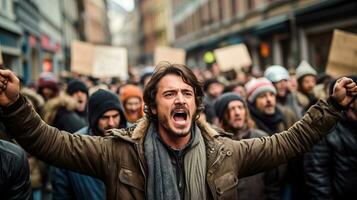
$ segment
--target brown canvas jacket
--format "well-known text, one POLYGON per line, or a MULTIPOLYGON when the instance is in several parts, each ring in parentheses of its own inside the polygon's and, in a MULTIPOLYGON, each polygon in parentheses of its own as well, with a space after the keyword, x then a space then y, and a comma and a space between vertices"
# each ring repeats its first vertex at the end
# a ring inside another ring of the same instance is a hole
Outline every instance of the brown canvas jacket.
MULTIPOLYGON (((24 98, 20 97, 18 101, 8 108, 4 108, 3 119, 7 129, 24 149, 44 160, 57 166, 84 173, 101 179, 106 183, 107 199, 145 199, 146 180, 148 175, 143 146, 146 130, 149 124, 148 120, 144 119, 135 126, 127 129, 111 130, 113 136, 105 137, 100 137, 68 134, 50 126, 44 123, 24 98)), ((207 161, 207 191, 209 199, 237 199, 237 186, 239 178, 255 174, 277 166, 291 158, 307 150, 334 127, 337 121, 341 118, 341 114, 331 103, 321 100, 307 112, 305 116, 287 131, 267 137, 236 141, 222 137, 205 122, 197 122, 206 143, 207 161)))

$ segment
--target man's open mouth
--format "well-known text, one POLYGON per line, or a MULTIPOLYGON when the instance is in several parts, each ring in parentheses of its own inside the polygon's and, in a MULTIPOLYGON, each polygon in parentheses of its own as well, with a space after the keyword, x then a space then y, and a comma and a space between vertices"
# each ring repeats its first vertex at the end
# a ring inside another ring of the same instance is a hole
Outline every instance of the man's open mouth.
POLYGON ((175 123, 179 125, 182 125, 186 124, 188 116, 188 111, 184 109, 177 109, 172 112, 172 116, 175 123))

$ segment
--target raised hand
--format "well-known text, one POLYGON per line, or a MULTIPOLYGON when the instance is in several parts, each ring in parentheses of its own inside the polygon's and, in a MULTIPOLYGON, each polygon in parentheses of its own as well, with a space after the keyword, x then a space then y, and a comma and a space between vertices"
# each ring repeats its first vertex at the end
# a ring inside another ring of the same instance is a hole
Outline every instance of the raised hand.
POLYGON ((344 77, 343 77, 339 79, 338 79, 335 84, 333 89, 332 98, 334 98, 338 104, 339 102, 339 104, 344 107, 348 106, 351 101, 357 96, 357 88, 356 84, 352 79, 344 77))
POLYGON ((9 106, 15 102, 19 97, 20 87, 20 82, 19 80, 12 71, 8 70, 0 70, 0 106, 9 106))

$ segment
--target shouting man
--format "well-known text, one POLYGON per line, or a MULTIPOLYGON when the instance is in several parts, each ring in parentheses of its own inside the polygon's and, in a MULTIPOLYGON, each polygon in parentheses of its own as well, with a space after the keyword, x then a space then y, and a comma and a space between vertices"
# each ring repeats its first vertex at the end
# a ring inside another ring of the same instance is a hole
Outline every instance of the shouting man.
POLYGON ((105 182, 107 199, 236 199, 238 179, 247 176, 275 167, 306 151, 328 133, 341 118, 341 111, 353 98, 357 93, 357 86, 351 79, 343 78, 337 82, 332 95, 327 101, 321 100, 309 110, 302 120, 295 124, 287 131, 262 139, 258 138, 249 140, 237 141, 222 137, 206 123, 197 119, 202 109, 203 92, 199 83, 192 71, 184 65, 164 63, 160 63, 156 68, 144 91, 144 101, 146 105, 146 117, 136 125, 126 129, 110 130, 111 136, 105 137, 91 137, 79 135, 74 135, 63 132, 44 123, 34 111, 26 99, 19 95, 19 81, 12 71, 6 70, 0 70, 0 104, 3 110, 2 118, 7 129, 26 150, 55 165, 78 171, 99 178, 105 182))

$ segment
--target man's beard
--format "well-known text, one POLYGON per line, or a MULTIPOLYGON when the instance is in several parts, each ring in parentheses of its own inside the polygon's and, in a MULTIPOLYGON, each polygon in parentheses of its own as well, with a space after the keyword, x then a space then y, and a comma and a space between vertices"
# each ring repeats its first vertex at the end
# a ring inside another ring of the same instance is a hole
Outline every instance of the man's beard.
POLYGON ((193 121, 192 119, 191 126, 187 132, 182 132, 184 131, 178 132, 174 131, 169 125, 168 120, 170 119, 166 119, 166 118, 162 120, 159 120, 158 123, 162 124, 162 126, 169 135, 175 137, 179 138, 181 137, 185 137, 189 134, 190 134, 191 129, 193 122, 193 121))

